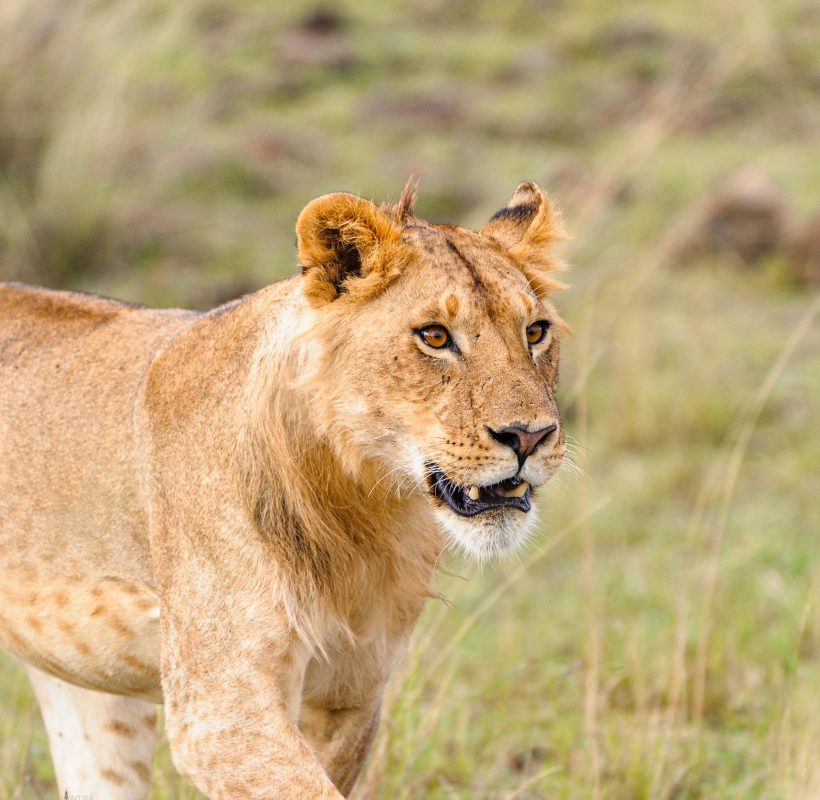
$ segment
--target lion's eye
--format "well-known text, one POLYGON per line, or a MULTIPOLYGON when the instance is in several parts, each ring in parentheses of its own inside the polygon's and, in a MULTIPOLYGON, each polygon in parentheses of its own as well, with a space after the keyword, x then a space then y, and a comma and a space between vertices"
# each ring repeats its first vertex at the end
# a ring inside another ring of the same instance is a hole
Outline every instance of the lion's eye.
POLYGON ((424 343, 433 348, 440 349, 447 347, 451 342, 451 337, 447 329, 439 325, 431 325, 419 330, 418 333, 424 343))
POLYGON ((541 320, 530 324, 526 329, 526 338, 529 345, 534 345, 539 343, 543 340, 550 325, 549 321, 541 320))

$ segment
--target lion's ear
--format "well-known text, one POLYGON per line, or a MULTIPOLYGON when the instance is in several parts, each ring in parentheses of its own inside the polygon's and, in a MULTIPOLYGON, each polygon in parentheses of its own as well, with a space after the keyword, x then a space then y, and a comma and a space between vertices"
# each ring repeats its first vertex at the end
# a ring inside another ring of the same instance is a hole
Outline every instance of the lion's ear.
POLYGON ((505 207, 496 212, 482 229, 481 233, 490 236, 508 250, 522 245, 545 246, 554 240, 564 236, 560 215, 552 206, 544 190, 533 181, 525 181, 518 185, 511 199, 505 207))
POLYGON ((519 261, 538 295, 546 295, 565 286, 553 278, 547 278, 545 273, 563 268, 563 263, 552 255, 550 246, 554 241, 566 238, 560 214, 549 201, 546 192, 533 181, 525 181, 518 185, 509 203, 495 214, 481 230, 482 234, 491 238, 507 250, 519 261))
POLYGON ((348 193, 339 192, 322 196, 311 201, 301 212, 296 225, 298 256, 305 280, 305 294, 315 302, 331 301, 351 288, 350 279, 362 279, 362 290, 379 279, 375 273, 383 273, 389 265, 390 256, 401 236, 401 231, 389 215, 367 200, 348 193))

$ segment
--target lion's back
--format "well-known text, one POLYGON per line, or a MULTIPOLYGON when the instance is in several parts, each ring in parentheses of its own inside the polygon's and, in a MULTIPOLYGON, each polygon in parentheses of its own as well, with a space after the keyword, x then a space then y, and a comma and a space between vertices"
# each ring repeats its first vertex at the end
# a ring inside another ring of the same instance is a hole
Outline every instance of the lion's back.
POLYGON ((135 476, 134 408, 146 370, 156 350, 191 318, 191 312, 163 312, 82 293, 55 291, 17 284, 0 284, 0 547, 18 551, 36 545, 45 555, 56 548, 73 548, 79 561, 87 557, 86 548, 94 547, 97 561, 124 546, 144 549, 137 529, 143 526, 135 476), (86 531, 87 540, 69 539, 69 532, 86 531))

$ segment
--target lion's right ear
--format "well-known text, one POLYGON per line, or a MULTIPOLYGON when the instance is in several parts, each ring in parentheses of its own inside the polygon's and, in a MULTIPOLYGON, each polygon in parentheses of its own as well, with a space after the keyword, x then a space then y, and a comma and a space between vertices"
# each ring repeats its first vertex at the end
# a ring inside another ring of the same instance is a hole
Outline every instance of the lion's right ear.
POLYGON ((395 252, 401 238, 401 230, 389 215, 367 200, 351 194, 339 192, 322 196, 311 201, 301 212, 296 225, 298 255, 304 278, 304 293, 315 304, 332 301, 344 292, 368 295, 395 270, 395 252))

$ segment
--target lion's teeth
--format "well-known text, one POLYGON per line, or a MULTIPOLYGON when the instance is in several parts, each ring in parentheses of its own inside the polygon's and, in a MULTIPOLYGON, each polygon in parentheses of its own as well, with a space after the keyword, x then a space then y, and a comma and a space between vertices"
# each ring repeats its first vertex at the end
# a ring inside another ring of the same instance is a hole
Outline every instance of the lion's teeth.
POLYGON ((506 494, 509 497, 517 497, 519 498, 524 496, 529 488, 529 484, 526 482, 522 482, 521 484, 514 488, 507 491, 506 494))
POLYGON ((480 492, 479 488, 475 486, 471 486, 469 489, 468 494, 471 500, 475 501, 479 500, 480 496, 480 492))

